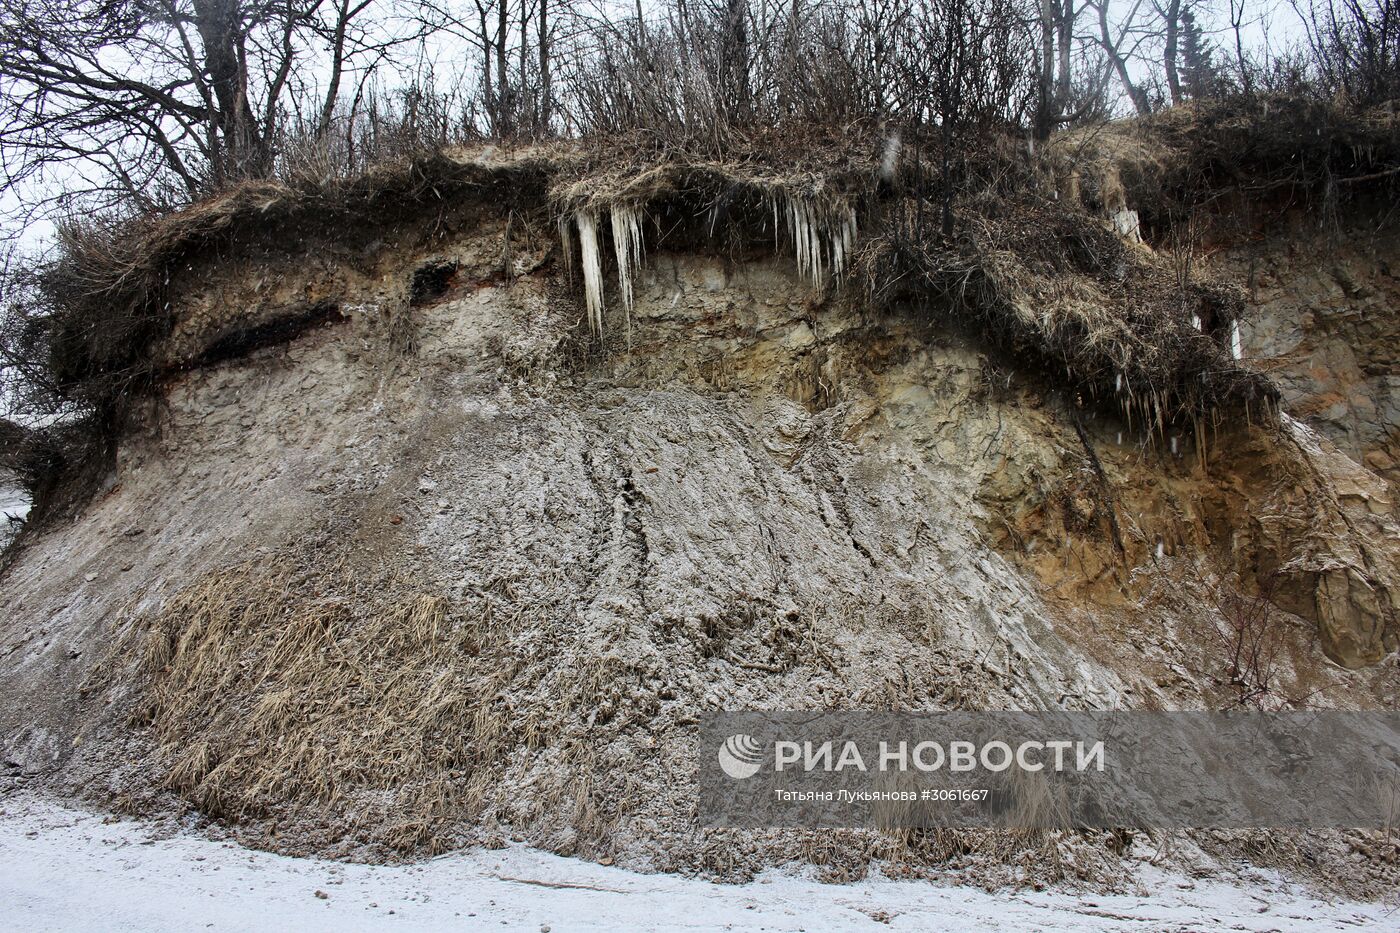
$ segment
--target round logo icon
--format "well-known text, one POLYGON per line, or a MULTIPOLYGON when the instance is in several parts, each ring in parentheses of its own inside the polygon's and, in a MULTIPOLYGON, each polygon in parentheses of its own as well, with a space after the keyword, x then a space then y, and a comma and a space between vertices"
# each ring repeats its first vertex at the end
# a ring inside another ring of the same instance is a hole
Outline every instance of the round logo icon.
POLYGON ((762 767, 762 743, 747 734, 736 734, 731 736, 721 745, 717 756, 719 764, 726 775, 733 779, 744 779, 754 776, 762 767))

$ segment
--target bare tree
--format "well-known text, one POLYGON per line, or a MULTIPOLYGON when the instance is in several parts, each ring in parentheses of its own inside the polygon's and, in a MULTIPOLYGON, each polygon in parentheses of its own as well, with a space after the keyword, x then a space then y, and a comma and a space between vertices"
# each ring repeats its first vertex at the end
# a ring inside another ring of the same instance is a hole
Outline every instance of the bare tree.
MULTIPOLYGON (((373 0, 335 0, 335 15, 331 18, 329 39, 330 55, 330 74, 316 129, 317 138, 324 137, 330 130, 347 62, 347 43, 351 37, 349 33, 357 18, 369 8, 373 0)), ((291 40, 291 30, 284 30, 284 45, 289 45, 291 40)), ((291 62, 291 55, 284 55, 283 62, 289 66, 291 62)), ((268 94, 269 100, 275 100, 280 95, 268 94)))
POLYGON ((1039 54, 1038 101, 1033 128, 1036 139, 1047 139, 1056 126, 1073 120, 1065 114, 1070 102, 1073 83, 1073 55, 1076 22, 1080 12, 1073 0, 1039 0, 1038 16, 1039 38, 1039 54))
POLYGON ((1138 17, 1144 0, 1135 0, 1124 19, 1115 27, 1109 23, 1109 10, 1112 0, 1091 0, 1085 4, 1096 12, 1098 33, 1090 39, 1101 48, 1135 111, 1140 115, 1150 112, 1150 104, 1147 94, 1132 78, 1129 65, 1132 52, 1125 45, 1138 25, 1138 17))
POLYGON ((59 171, 68 187, 153 210, 207 192, 239 178, 268 174, 275 166, 280 136, 292 117, 327 134, 349 67, 363 68, 374 51, 382 58, 395 40, 361 26, 376 0, 15 0, 0 11, 0 115, 4 115, 0 144, 7 187, 21 184, 47 172, 59 171), (307 71, 326 75, 315 106, 304 115, 296 112, 305 98, 307 71))
POLYGON ((1228 12, 1233 38, 1235 56, 1241 90, 1247 96, 1252 96, 1254 92, 1252 69, 1246 58, 1243 30, 1245 22, 1247 0, 1228 0, 1228 12))
POLYGON ((1183 4, 1183 0, 1154 0, 1154 6, 1161 20, 1164 40, 1163 45, 1163 69, 1172 105, 1179 105, 1184 98, 1179 71, 1179 42, 1183 4))
POLYGON ((549 135, 557 110, 556 72, 562 26, 572 17, 571 4, 558 0, 472 0, 469 7, 464 0, 427 0, 419 5, 418 21, 436 37, 451 37, 473 49, 478 62, 473 74, 485 124, 480 128, 486 135, 503 138, 549 135))

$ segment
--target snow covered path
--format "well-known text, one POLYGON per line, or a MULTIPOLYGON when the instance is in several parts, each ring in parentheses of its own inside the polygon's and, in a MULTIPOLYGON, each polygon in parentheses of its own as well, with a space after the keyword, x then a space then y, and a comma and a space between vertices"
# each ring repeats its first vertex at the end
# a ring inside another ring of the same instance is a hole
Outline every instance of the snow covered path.
POLYGON ((1248 888, 1186 879, 1146 869, 1143 896, 1075 896, 1057 892, 988 893, 979 889, 876 879, 848 885, 824 885, 796 875, 773 873, 752 884, 726 886, 666 875, 643 875, 519 848, 454 854, 411 866, 368 866, 276 856, 189 834, 170 835, 154 825, 125 820, 113 821, 30 794, 0 799, 0 929, 136 931, 193 930, 549 930, 860 930, 1185 930, 1396 929, 1400 912, 1391 906, 1350 902, 1326 903, 1266 878, 1248 888))

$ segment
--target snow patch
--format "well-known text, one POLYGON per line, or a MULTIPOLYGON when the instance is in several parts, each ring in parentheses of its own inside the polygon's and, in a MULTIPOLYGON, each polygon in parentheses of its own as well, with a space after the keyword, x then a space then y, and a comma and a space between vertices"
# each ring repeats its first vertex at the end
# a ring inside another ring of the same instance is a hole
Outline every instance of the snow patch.
POLYGON ((1193 929, 1270 930, 1287 929, 1338 930, 1394 923, 1386 904, 1317 898, 1273 872, 1250 872, 1231 881, 1194 879, 1153 866, 1151 846, 1141 846, 1129 893, 1097 894, 1056 889, 992 891, 937 882, 886 879, 878 871, 856 884, 823 884, 804 874, 773 870, 746 884, 724 885, 673 875, 640 873, 579 861, 519 846, 458 852, 410 865, 370 865, 280 856, 152 824, 95 815, 28 794, 8 797, 0 814, 0 897, 7 924, 19 929, 99 929, 108 931, 225 930, 499 930, 550 931, 767 929, 777 931, 833 931, 872 927, 911 931, 928 929, 1077 931, 1193 929))
POLYGON ((0 549, 8 544, 29 512, 31 504, 27 496, 19 489, 0 484, 0 549))

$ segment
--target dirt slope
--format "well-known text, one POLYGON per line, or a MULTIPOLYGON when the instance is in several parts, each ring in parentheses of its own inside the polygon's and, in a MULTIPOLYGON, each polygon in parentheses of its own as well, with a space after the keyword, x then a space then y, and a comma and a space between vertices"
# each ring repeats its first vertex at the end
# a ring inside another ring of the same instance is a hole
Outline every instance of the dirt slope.
MULTIPOLYGON (((268 242, 256 237, 193 261, 171 288, 179 325, 158 349, 170 375, 127 438, 101 495, 72 520, 28 540, 0 581, 0 742, 8 771, 139 809, 190 804, 275 848, 377 858, 509 838, 638 867, 735 873, 796 856, 844 869, 890 853, 891 841, 856 833, 839 843, 792 834, 722 839, 695 826, 692 758, 697 713, 723 708, 1194 708, 1238 703, 1220 648, 1229 626, 1215 607, 1222 589, 1250 594, 1276 573, 1277 667, 1262 702, 1390 708, 1397 702, 1394 621, 1400 552, 1393 488, 1301 422, 1229 422, 1150 437, 984 347, 974 334, 937 326, 918 307, 876 315, 849 289, 813 290, 783 257, 658 251, 645 260, 629 325, 611 304, 603 346, 588 337, 580 295, 553 237, 509 222, 486 205, 458 211, 450 228, 317 230, 268 242)), ((1034 851, 967 839, 927 842, 918 860, 979 851, 1031 865, 1034 851)), ((1096 865, 1110 856, 1093 841, 1068 859, 1096 865)))

